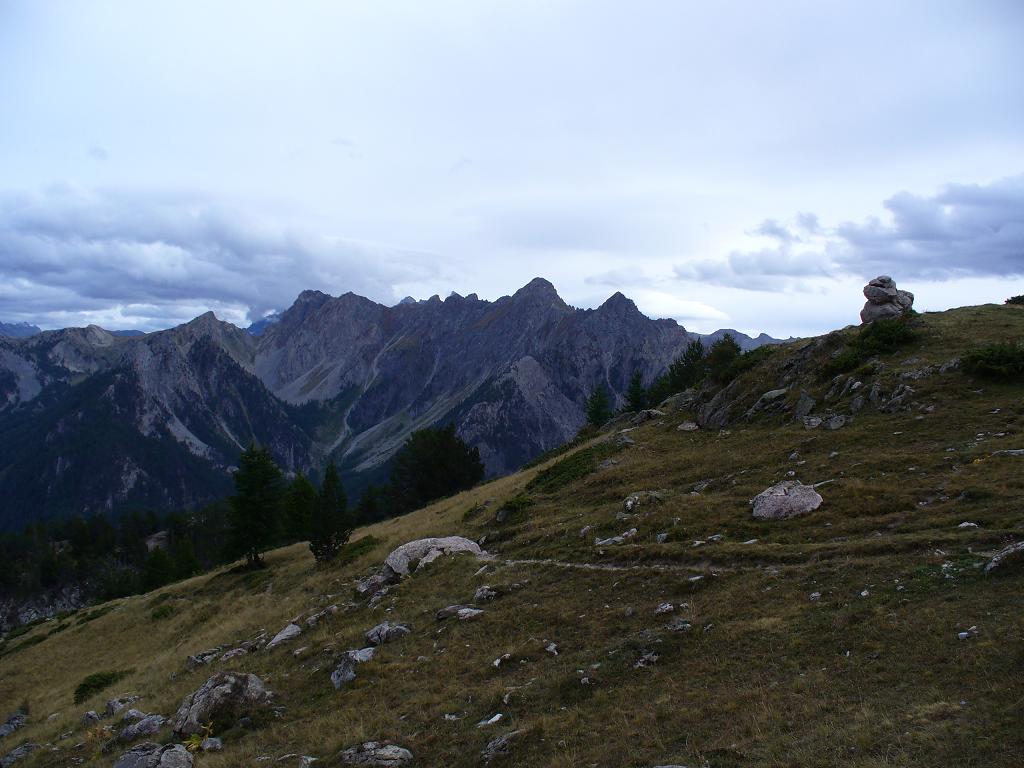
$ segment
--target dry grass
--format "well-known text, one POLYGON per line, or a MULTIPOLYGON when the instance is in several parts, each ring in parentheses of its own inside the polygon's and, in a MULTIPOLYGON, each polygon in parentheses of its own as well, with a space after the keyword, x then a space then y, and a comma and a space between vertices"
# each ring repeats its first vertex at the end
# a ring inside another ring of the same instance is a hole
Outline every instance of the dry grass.
MULTIPOLYGON (((80 714, 122 691, 142 694, 142 709, 169 714, 212 670, 185 671, 187 654, 284 626, 289 619, 326 604, 352 601, 351 582, 377 564, 394 545, 427 535, 483 536, 497 558, 483 576, 472 558, 441 560, 399 585, 375 611, 354 603, 289 646, 240 658, 232 667, 264 676, 286 709, 281 719, 248 734, 230 734, 224 754, 200 756, 202 767, 245 766, 293 752, 320 756, 326 766, 343 747, 369 739, 391 739, 412 749, 420 765, 474 766, 489 739, 515 728, 526 733, 496 766, 647 766, 670 763, 718 766, 1014 766, 1024 764, 1021 574, 984 578, 978 567, 1004 540, 1024 537, 1024 459, 990 457, 997 449, 1024 447, 1022 387, 981 383, 952 372, 912 382, 915 400, 936 409, 886 415, 867 409, 842 431, 811 431, 777 416, 737 423, 726 433, 675 431, 691 414, 675 413, 631 433, 637 443, 616 456, 619 464, 561 485, 528 486, 535 474, 566 456, 365 530, 381 542, 346 567, 318 570, 302 545, 272 552, 264 574, 207 574, 148 595, 117 601, 110 612, 0 659, 0 715, 28 698, 33 723, 0 746, 2 752, 27 738, 61 747, 24 762, 25 766, 66 765, 71 755, 110 765, 80 725, 80 714), (771 523, 752 520, 747 501, 791 470, 804 482, 823 482, 824 506, 805 518, 771 523), (349 688, 337 693, 328 682, 334 652, 362 646, 362 632, 385 618, 411 623, 413 634, 382 649, 349 688), (477 585, 516 582, 525 586, 488 605, 479 621, 438 623, 432 614, 447 604, 470 601, 477 585), (79 706, 72 705, 73 688, 90 672, 134 667, 129 679, 79 706), (615 520, 628 492, 660 489, 663 503, 642 507, 636 520, 615 520), (533 501, 499 525, 493 515, 504 501, 526 494, 533 501), (597 549, 593 540, 632 528, 639 532, 629 544, 597 549), (500 711, 506 716, 501 725, 478 729, 477 722, 500 711), (680 617, 691 623, 690 631, 672 631, 665 626, 680 617), (638 669, 635 663, 646 653, 657 653, 657 663, 638 669), (955 635, 974 624, 979 636, 960 642, 955 635), (173 604, 171 616, 153 619, 154 608, 173 604), (678 607, 668 616, 653 613, 665 601, 678 607), (568 568, 564 563, 606 565, 608 569, 568 568), (513 658, 497 670, 491 662, 506 652, 513 658)), ((1024 336, 1024 309, 981 307, 922 317, 921 344, 883 361, 879 377, 889 388, 898 372, 943 362, 977 343, 1024 336)), ((749 399, 775 382, 777 370, 751 371, 749 399)), ((829 382, 810 381, 810 393, 821 400, 829 382)), ((52 621, 15 642, 49 633, 52 621)))

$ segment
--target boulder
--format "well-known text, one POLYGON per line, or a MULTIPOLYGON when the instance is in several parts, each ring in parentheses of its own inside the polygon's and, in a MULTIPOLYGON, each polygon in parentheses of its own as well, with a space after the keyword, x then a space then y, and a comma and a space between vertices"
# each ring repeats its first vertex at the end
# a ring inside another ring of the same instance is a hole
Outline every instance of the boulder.
POLYGON ((410 627, 400 624, 393 624, 386 621, 365 632, 365 639, 370 645, 377 646, 390 642, 410 633, 410 627))
POLYGON ((141 697, 137 695, 122 695, 122 696, 110 699, 106 704, 106 712, 108 716, 113 716, 139 700, 141 697))
POLYGON ((862 323, 869 323, 879 319, 899 317, 910 311, 913 305, 914 295, 908 291, 898 290, 892 278, 888 276, 879 276, 870 281, 863 290, 864 295, 867 300, 860 314, 862 323))
POLYGON ((190 752, 181 744, 162 745, 151 742, 147 742, 136 746, 121 755, 114 763, 113 768, 191 768, 193 764, 193 758, 190 752))
POLYGON ((631 513, 641 506, 645 506, 660 503, 663 501, 662 495, 655 491, 643 491, 633 493, 626 497, 623 502, 623 510, 627 513, 631 513))
POLYGON ((145 715, 145 716, 123 729, 118 738, 122 743, 129 743, 143 737, 149 737, 157 734, 166 722, 166 718, 158 714, 145 715))
POLYGON ((636 413, 630 420, 630 424, 634 425, 638 425, 648 421, 663 417, 666 415, 663 411, 656 409, 645 409, 636 413))
POLYGON ((337 758, 342 765, 363 766, 382 768, 393 768, 411 763, 413 759, 412 753, 408 750, 397 745, 381 742, 368 742, 343 750, 337 758))
POLYGON ((1008 545, 994 555, 984 568, 984 573, 988 575, 997 570, 1006 567, 1011 564, 1016 564, 1024 570, 1024 540, 1008 545))
POLYGON ((260 678, 252 674, 228 672, 220 672, 211 677, 197 690, 185 697, 172 723, 175 734, 181 737, 203 732, 205 725, 212 722, 217 730, 233 727, 243 719, 256 715, 269 708, 272 695, 260 678))
POLYGON ((793 480, 787 480, 770 487, 750 501, 754 518, 769 520, 786 519, 806 514, 818 508, 823 500, 814 488, 793 480))
POLYGON ((524 734, 523 730, 515 730, 500 736, 490 741, 482 751, 481 755, 485 762, 490 762, 500 756, 509 754, 514 742, 524 734))
POLYGON ((474 606, 460 605, 451 605, 436 612, 435 617, 438 622, 453 617, 458 616, 460 611, 473 608, 474 606))
POLYGON ((395 581, 407 575, 421 564, 428 563, 441 556, 467 552, 479 557, 484 554, 479 545, 468 539, 456 536, 437 538, 427 538, 412 541, 402 545, 390 553, 385 560, 382 575, 388 581, 395 581))
POLYGON ((502 592, 498 589, 487 585, 482 585, 475 590, 474 599, 475 602, 488 602, 496 599, 501 596, 502 592))
POLYGON ((7 753, 3 758, 0 758, 0 768, 7 768, 14 765, 21 760, 37 750, 41 749, 41 745, 36 743, 25 743, 7 753))
POLYGON ((26 724, 27 720, 26 714, 23 711, 19 710, 9 716, 7 720, 0 726, 0 738, 8 736, 26 724))
POLYGON ((814 409, 816 402, 814 398, 809 395, 806 391, 802 391, 794 410, 794 420, 801 420, 810 415, 814 409))
POLYGON ((293 640, 299 636, 302 632, 302 627, 295 623, 290 623, 273 637, 273 639, 267 644, 266 649, 269 650, 282 644, 293 640))
POLYGON ((82 724, 87 727, 100 723, 101 717, 95 710, 89 710, 82 715, 82 724))
POLYGON ((759 412, 769 410, 776 410, 785 406, 785 398, 788 392, 788 388, 781 388, 768 391, 762 394, 750 409, 746 412, 745 417, 749 419, 759 412))
POLYGON ((346 651, 342 656, 340 661, 331 675, 331 681, 335 688, 340 690, 345 685, 356 678, 356 668, 358 664, 369 662, 374 656, 376 648, 368 647, 363 649, 346 651))
POLYGON ((186 665, 187 670, 192 671, 201 666, 208 665, 219 656, 222 651, 222 648, 206 649, 194 655, 187 656, 186 665))
POLYGON ((699 426, 696 422, 692 421, 685 421, 677 426, 677 431, 687 432, 699 430, 699 426))

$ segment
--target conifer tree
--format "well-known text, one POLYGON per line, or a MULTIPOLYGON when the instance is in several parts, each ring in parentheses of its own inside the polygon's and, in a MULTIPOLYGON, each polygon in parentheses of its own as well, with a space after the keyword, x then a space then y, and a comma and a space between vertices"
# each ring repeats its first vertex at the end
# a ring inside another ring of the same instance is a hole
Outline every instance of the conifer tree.
POLYGON ((632 376, 626 394, 626 411, 634 412, 642 410, 647 407, 648 394, 643 384, 640 371, 635 371, 632 376))
POLYGON ((346 496, 336 467, 332 462, 327 469, 314 507, 310 530, 309 547, 318 563, 328 562, 334 558, 340 549, 348 540, 354 528, 352 516, 348 508, 346 496))
POLYGON ((261 552, 274 545, 278 538, 283 497, 282 475, 267 449, 252 444, 239 458, 239 469, 234 473, 235 495, 231 497, 229 521, 233 543, 236 553, 245 556, 250 566, 261 564, 261 552))
POLYGON ((588 397, 586 405, 586 411, 587 423, 593 426, 601 426, 611 418, 611 409, 610 402, 607 390, 603 384, 600 384, 593 389, 588 397))

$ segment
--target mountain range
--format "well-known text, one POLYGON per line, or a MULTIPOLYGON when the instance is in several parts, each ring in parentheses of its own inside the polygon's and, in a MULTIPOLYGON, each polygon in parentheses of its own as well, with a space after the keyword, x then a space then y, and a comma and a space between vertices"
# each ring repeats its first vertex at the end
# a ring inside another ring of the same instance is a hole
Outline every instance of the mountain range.
POLYGON ((195 506, 230 492, 230 472, 241 450, 254 441, 269 448, 284 470, 316 474, 330 459, 338 464, 351 492, 385 475, 390 459, 414 429, 452 422, 465 442, 479 449, 489 476, 504 474, 573 437, 585 422, 584 403, 593 386, 605 384, 618 406, 635 370, 649 383, 696 337, 672 320, 650 320, 619 292, 592 311, 566 305, 549 282, 538 277, 512 295, 492 302, 455 294, 388 307, 351 293, 335 297, 307 290, 255 335, 207 313, 181 326, 145 335, 115 335, 96 326, 39 332, 24 338, 0 338, 0 528, 16 528, 28 521, 145 507, 162 510, 195 506))

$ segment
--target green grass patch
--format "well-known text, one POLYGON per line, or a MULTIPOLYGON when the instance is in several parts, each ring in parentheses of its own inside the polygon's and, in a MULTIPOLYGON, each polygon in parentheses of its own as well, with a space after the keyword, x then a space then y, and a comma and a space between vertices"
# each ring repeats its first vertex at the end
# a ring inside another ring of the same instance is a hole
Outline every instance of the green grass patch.
POLYGON ((350 542, 343 546, 333 562, 338 565, 346 565, 352 563, 361 556, 371 550, 380 543, 380 540, 371 535, 366 535, 354 542, 350 542))
POLYGON ((150 617, 153 620, 158 621, 166 619, 172 616, 176 613, 176 608, 170 604, 162 604, 157 607, 151 612, 150 617))
POLYGON ((622 450, 622 445, 609 441, 579 451, 559 461, 537 474, 526 486, 527 490, 548 493, 554 492, 595 471, 602 461, 613 456, 622 450))

